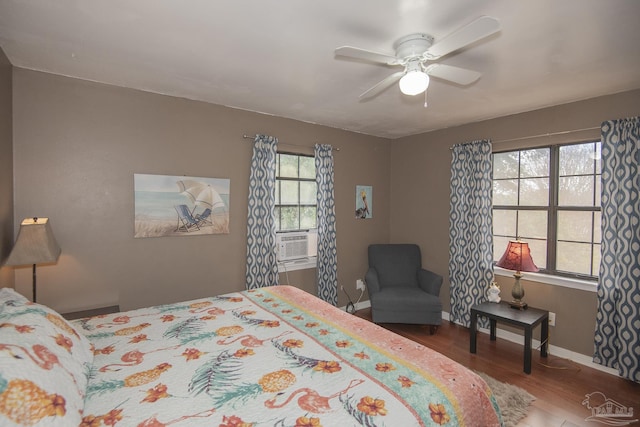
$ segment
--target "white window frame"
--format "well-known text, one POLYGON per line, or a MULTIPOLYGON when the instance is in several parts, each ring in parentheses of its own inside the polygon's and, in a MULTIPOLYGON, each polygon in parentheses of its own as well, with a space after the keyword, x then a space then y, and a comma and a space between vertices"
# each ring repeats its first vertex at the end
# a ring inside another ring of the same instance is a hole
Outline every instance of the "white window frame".
MULTIPOLYGON (((597 283, 591 280, 587 280, 569 277, 554 275, 539 273, 530 273, 528 272, 523 274, 522 280, 529 280, 535 282, 546 284, 559 286, 586 291, 593 292, 597 292, 597 283)), ((494 266, 494 275, 499 276, 509 277, 513 278, 514 273, 513 271, 494 266)))

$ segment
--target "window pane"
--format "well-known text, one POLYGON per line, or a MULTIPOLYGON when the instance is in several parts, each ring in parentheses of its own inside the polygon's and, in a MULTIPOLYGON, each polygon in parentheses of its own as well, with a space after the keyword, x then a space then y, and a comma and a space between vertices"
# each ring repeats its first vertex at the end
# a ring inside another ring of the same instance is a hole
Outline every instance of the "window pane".
POLYGON ((592 175, 590 176, 583 176, 561 177, 559 179, 558 206, 594 206, 595 178, 599 180, 599 176, 596 177, 592 175))
POLYGON ((305 157, 299 157, 300 171, 300 178, 306 178, 315 179, 316 174, 315 169, 315 159, 312 157, 305 157))
POLYGON ((548 215, 546 211, 526 211, 520 210, 518 213, 518 235, 521 239, 526 240, 534 238, 541 239, 546 239, 547 235, 547 229, 548 215))
POLYGON ((305 156, 294 154, 278 153, 276 157, 276 211, 277 215, 276 224, 276 231, 288 231, 315 228, 317 220, 316 216, 317 192, 315 180, 315 160, 313 156, 305 156))
POLYGON ((288 205, 295 204, 299 204, 298 191, 298 181, 288 181, 284 180, 280 181, 281 193, 281 203, 279 204, 288 205))
POLYGON ((295 230, 300 229, 299 224, 299 206, 293 207, 281 207, 281 225, 280 230, 295 230))
POLYGON ((519 152, 515 151, 516 152, 496 153, 494 154, 493 163, 493 175, 494 179, 514 178, 518 178, 519 168, 518 169, 519 152))
POLYGON ((559 147, 559 176, 593 174, 595 169, 596 153, 594 143, 587 143, 583 144, 569 145, 559 147))
POLYGON ((300 204, 316 204, 317 200, 316 183, 312 181, 300 181, 300 204))
POLYGON ((543 148, 541 149, 537 149, 522 151, 520 153, 520 177, 549 177, 550 150, 547 148, 543 148))
POLYGON ((500 259, 508 240, 505 236, 515 235, 529 243, 534 261, 542 269, 553 268, 549 273, 571 273, 598 276, 599 248, 601 241, 601 214, 599 210, 601 199, 601 142, 590 142, 531 149, 494 154, 493 205, 517 209, 493 209, 494 259, 500 259), (557 176, 550 176, 552 164, 558 165, 557 176), (547 260, 548 252, 557 258, 547 260), (549 252, 546 245, 553 245, 553 250, 549 252), (554 235, 548 236, 549 230, 555 230, 554 235), (554 218, 549 218, 550 213, 554 213, 554 218))
POLYGON ((294 155, 281 154, 278 156, 280 159, 280 177, 285 177, 298 178, 298 156, 294 155))
POLYGON ((516 217, 517 212, 513 210, 505 210, 493 209, 493 234, 503 236, 516 236, 516 217))
POLYGON ((557 269, 563 271, 587 275, 591 275, 591 264, 592 260, 591 247, 593 245, 586 243, 580 243, 558 242, 557 247, 557 269))
POLYGON ((305 229, 316 228, 316 218, 317 216, 316 207, 301 207, 300 228, 305 229))
POLYGON ((549 202, 549 178, 529 178, 520 180, 520 205, 529 206, 548 206, 549 202))
POLYGON ((493 204, 497 206, 503 205, 506 206, 517 206, 517 180, 502 180, 498 181, 493 181, 493 204))
POLYGON ((591 243, 592 233, 593 229, 592 225, 593 217, 593 212, 560 211, 558 213, 557 235, 557 239, 567 241, 591 243))

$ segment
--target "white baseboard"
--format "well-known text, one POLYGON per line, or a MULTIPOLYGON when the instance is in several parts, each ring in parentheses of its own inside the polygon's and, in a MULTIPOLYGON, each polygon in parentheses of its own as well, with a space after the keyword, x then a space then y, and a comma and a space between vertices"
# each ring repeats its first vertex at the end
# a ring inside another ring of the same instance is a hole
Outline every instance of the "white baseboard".
MULTIPOLYGON (((550 345, 548 349, 549 354, 559 357, 567 359, 581 365, 589 367, 615 376, 619 376, 617 369, 607 367, 594 363, 591 357, 558 346, 550 345)), ((524 346, 524 336, 498 328, 496 329, 496 337, 524 346)), ((355 304, 355 309, 359 310, 371 307, 370 301, 366 300, 355 304)), ((532 343, 532 348, 538 348, 542 342, 533 338, 532 343)), ((449 313, 443 311, 442 316, 443 320, 450 321, 449 313)), ((486 334, 490 333, 489 329, 479 328, 479 331, 486 334)), ((346 312, 346 306, 341 307, 341 309, 346 312)))
MULTIPOLYGON (((560 347, 549 344, 548 353, 558 357, 564 358, 584 366, 598 370, 615 376, 619 376, 618 371, 612 368, 607 367, 594 363, 591 357, 560 347)), ((501 329, 498 327, 496 330, 496 337, 524 346, 524 336, 501 329)), ((532 348, 538 348, 542 342, 533 338, 532 343, 532 348)), ((445 320, 450 321, 448 312, 443 312, 441 317, 445 320)), ((478 328, 479 332, 487 334, 490 333, 489 329, 483 328, 478 328)))

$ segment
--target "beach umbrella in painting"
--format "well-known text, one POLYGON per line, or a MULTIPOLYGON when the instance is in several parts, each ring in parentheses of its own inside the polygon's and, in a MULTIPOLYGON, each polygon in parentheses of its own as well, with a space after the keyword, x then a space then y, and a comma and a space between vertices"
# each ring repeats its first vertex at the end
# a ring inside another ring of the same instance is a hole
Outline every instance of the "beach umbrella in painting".
POLYGON ((219 194, 211 185, 198 181, 190 180, 178 180, 176 183, 182 193, 186 194, 192 201, 196 207, 199 206, 205 209, 208 208, 212 211, 217 208, 226 208, 226 206, 219 194))

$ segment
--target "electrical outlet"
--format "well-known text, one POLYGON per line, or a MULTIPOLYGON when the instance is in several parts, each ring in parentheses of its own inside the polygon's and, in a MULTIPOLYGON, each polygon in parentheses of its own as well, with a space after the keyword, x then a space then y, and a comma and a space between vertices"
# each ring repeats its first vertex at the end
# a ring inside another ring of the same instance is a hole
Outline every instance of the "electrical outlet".
POLYGON ((365 287, 364 283, 361 279, 357 279, 356 282, 356 289, 359 290, 364 291, 365 287))
POLYGON ((552 312, 549 312, 549 319, 548 317, 549 325, 551 326, 555 326, 556 320, 556 313, 552 312))

